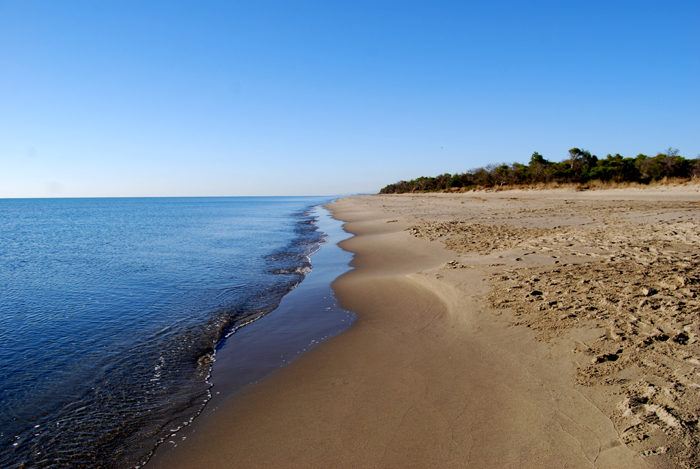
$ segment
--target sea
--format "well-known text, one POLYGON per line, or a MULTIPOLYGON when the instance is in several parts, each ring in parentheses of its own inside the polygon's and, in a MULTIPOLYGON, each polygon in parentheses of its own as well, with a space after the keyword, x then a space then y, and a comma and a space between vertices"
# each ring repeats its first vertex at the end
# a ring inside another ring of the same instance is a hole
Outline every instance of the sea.
POLYGON ((0 199, 0 467, 139 467, 147 461, 156 447, 193 421, 212 397, 212 370, 221 351, 232 345, 237 366, 227 368, 238 388, 258 379, 350 325, 355 316, 339 307, 330 293, 330 281, 348 268, 349 255, 335 245, 344 235, 341 225, 321 206, 333 199, 314 197, 236 197, 228 198, 140 198, 0 199), (302 293, 290 306, 272 315, 285 295, 297 287, 313 270, 316 257, 325 273, 305 297, 302 293), (247 354, 248 344, 261 344, 277 358, 257 362, 256 354, 247 354), (287 339, 276 339, 283 328, 287 339))

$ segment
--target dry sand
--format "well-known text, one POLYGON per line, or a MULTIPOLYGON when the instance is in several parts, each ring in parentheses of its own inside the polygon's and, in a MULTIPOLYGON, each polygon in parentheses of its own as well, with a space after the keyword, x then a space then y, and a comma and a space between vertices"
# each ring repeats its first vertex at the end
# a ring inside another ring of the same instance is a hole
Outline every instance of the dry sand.
POLYGON ((575 192, 568 190, 358 197, 337 200, 331 208, 355 236, 342 244, 355 254, 354 269, 333 284, 341 304, 360 315, 353 328, 311 351, 270 378, 225 401, 217 410, 195 422, 195 432, 177 447, 157 454, 150 466, 169 467, 697 467, 700 364, 698 292, 700 285, 700 192, 695 186, 671 189, 575 192))

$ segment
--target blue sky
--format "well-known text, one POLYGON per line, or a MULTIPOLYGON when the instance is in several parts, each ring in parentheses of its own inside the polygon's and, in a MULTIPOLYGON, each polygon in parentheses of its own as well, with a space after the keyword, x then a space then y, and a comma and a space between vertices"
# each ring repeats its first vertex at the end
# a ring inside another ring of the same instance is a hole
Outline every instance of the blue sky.
POLYGON ((220 195, 303 195, 373 192, 396 180, 465 170, 490 163, 527 161, 534 150, 558 162, 572 146, 582 147, 594 153, 654 154, 672 146, 688 157, 700 155, 700 1, 479 2, 339 1, 222 2, 0 0, 0 197, 220 195))

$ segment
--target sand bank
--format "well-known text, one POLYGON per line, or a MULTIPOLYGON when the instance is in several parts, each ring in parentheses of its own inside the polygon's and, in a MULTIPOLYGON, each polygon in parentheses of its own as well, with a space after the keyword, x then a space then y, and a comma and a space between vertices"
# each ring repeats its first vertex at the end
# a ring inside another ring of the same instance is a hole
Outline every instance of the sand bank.
POLYGON ((341 305, 360 315, 353 328, 321 345, 261 383, 219 404, 217 411, 201 419, 188 439, 151 462, 156 467, 611 467, 659 467, 696 462, 688 447, 696 437, 697 401, 692 400, 698 384, 697 295, 699 192, 688 190, 674 192, 604 191, 585 193, 557 191, 441 195, 356 197, 339 200, 331 207, 337 217, 348 222, 345 229, 356 235, 341 245, 356 254, 352 270, 333 284, 341 305), (645 305, 650 311, 669 310, 657 332, 645 305), (624 318, 632 306, 642 308, 634 313, 636 322, 624 318), (663 263, 662 278, 653 273, 658 262, 663 263), (619 258, 625 268, 613 271, 619 258), (628 300, 638 290, 641 299, 628 300))

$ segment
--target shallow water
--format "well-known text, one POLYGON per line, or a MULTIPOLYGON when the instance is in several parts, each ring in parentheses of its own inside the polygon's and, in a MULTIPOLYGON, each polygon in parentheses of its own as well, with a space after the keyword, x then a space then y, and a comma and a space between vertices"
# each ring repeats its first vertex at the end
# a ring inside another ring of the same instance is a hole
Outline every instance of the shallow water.
POLYGON ((157 442, 194 417, 209 398, 211 358, 217 344, 225 334, 275 308, 284 294, 298 284, 310 267, 309 257, 324 239, 308 209, 327 200, 322 198, 138 198, 134 199, 62 199, 0 200, 0 467, 14 467, 21 465, 128 466, 142 462, 157 442))
POLYGON ((236 331, 217 351, 211 378, 213 395, 201 417, 195 420, 193 424, 171 434, 157 450, 152 461, 154 467, 162 467, 169 451, 176 451, 179 444, 219 418, 228 419, 226 412, 220 417, 218 413, 221 406, 236 398, 238 392, 250 385, 256 383, 321 343, 350 327, 356 319, 355 314, 340 307, 331 287, 331 282, 350 269, 349 264, 354 255, 341 249, 337 243, 351 236, 343 230, 341 222, 332 218, 327 210, 317 207, 311 213, 317 220, 317 226, 325 235, 326 241, 318 252, 311 256, 313 268, 300 285, 284 297, 277 308, 257 321, 236 331))

